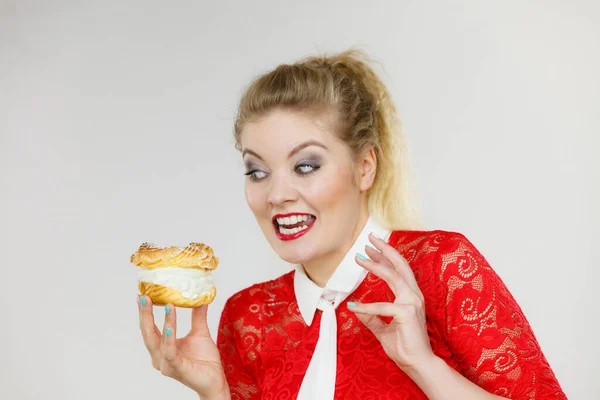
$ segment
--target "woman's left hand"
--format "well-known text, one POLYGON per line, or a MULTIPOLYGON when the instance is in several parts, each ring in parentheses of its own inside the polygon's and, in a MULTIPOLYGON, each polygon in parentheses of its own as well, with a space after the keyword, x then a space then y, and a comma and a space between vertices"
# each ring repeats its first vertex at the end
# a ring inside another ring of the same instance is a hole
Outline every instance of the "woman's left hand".
POLYGON ((396 300, 392 303, 358 303, 353 307, 349 306, 349 310, 354 311, 358 319, 364 323, 380 342, 387 355, 405 372, 409 372, 432 361, 436 357, 432 351, 426 327, 426 319, 424 305, 424 298, 418 286, 411 268, 406 260, 396 250, 374 234, 370 234, 369 239, 376 249, 366 247, 366 252, 370 259, 362 259, 356 255, 356 262, 364 268, 385 281, 394 293, 396 300), (392 321, 387 325, 379 316, 392 317, 392 321))

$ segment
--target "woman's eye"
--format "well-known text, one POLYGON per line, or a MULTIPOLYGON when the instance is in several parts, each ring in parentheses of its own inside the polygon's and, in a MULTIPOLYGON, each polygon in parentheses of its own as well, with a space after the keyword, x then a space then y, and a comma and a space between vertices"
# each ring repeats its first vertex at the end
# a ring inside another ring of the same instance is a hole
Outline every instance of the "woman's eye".
POLYGON ((259 170, 251 170, 244 174, 248 176, 249 176, 252 181, 258 181, 264 179, 267 175, 267 173, 263 171, 259 170))
POLYGON ((320 167, 316 165, 305 164, 301 164, 296 167, 296 172, 300 174, 301 175, 307 175, 314 172, 315 171, 320 167))

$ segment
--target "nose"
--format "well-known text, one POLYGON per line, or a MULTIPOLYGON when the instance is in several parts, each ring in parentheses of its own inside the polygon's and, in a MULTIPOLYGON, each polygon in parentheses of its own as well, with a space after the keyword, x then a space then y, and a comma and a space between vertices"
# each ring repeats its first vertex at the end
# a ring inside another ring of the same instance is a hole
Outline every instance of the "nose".
POLYGON ((297 193, 290 178, 284 174, 272 174, 269 184, 268 202, 272 205, 277 206, 283 205, 283 204, 297 200, 297 193))

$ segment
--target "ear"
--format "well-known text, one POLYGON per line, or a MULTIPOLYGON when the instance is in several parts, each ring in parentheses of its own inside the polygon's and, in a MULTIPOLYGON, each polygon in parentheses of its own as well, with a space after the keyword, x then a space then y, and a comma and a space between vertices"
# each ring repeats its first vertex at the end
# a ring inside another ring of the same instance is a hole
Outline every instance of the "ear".
POLYGON ((377 165, 377 158, 374 150, 372 146, 370 146, 361 152, 358 159, 359 187, 361 191, 366 191, 370 189, 373 184, 376 175, 377 165))

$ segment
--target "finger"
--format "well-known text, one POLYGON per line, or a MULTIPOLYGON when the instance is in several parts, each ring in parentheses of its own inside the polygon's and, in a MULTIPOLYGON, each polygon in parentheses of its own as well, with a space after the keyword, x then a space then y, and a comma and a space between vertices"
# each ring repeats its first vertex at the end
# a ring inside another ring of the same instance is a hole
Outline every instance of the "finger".
POLYGON ((371 246, 367 245, 365 247, 365 251, 369 258, 377 263, 379 263, 387 266, 391 268, 395 268, 391 262, 384 257, 378 250, 371 246))
POLYGON ((171 366, 176 367, 176 362, 178 353, 176 343, 176 307, 170 304, 166 304, 164 309, 165 311, 165 319, 161 344, 161 352, 163 359, 167 361, 171 366))
POLYGON ((356 312, 356 317, 378 338, 379 333, 386 328, 387 324, 376 315, 372 315, 356 312))
POLYGON ((208 304, 192 309, 192 318, 190 334, 208 337, 210 337, 210 333, 207 322, 207 316, 208 304))
POLYGON ((422 300, 424 298, 417 283, 412 269, 404 257, 399 254, 397 250, 373 233, 369 234, 369 240, 382 255, 384 257, 392 264, 395 269, 406 281, 409 285, 419 296, 422 300))
POLYGON ((155 324, 152 308, 152 302, 148 296, 138 295, 139 323, 144 343, 152 359, 153 365, 158 369, 158 365, 157 363, 160 356, 160 332, 155 324))
MULTIPOLYGON (((366 245, 365 250, 370 259, 371 259, 377 263, 393 269, 399 273, 402 278, 405 275, 400 274, 400 270, 393 265, 379 250, 368 245, 366 245)), ((424 298, 417 284, 411 269, 408 276, 413 279, 406 281, 411 290, 416 293, 417 297, 423 302, 424 298), (415 282, 411 285, 411 280, 415 282)), ((396 253, 397 251, 393 247, 392 248, 396 253)))
POLYGON ((385 281, 392 290, 396 297, 396 302, 403 303, 411 303, 418 304, 421 302, 420 298, 395 269, 380 264, 368 259, 363 259, 357 256, 356 261, 359 265, 366 269, 385 281))
MULTIPOLYGON (((381 253, 380 251, 366 244, 365 250, 370 259, 374 261, 378 264, 380 264, 392 269, 399 273, 397 268, 386 258, 381 253)), ((420 299, 421 303, 425 300, 422 293, 418 286, 411 286, 409 282, 407 282, 409 287, 410 291, 414 292, 419 299, 420 299)), ((408 298, 407 301, 402 301, 402 303, 410 302, 408 298)), ((403 279, 402 275, 400 275, 400 279, 403 279)))
POLYGON ((348 309, 358 314, 364 314, 374 316, 392 317, 395 320, 400 323, 404 323, 413 318, 418 318, 418 307, 412 304, 398 304, 382 302, 377 303, 357 303, 352 307, 348 307, 348 309))
POLYGON ((416 279, 414 278, 414 274, 412 270, 405 259, 398 253, 399 252, 379 237, 373 233, 369 234, 369 240, 380 253, 406 280, 410 282, 412 279, 416 284, 416 279))

